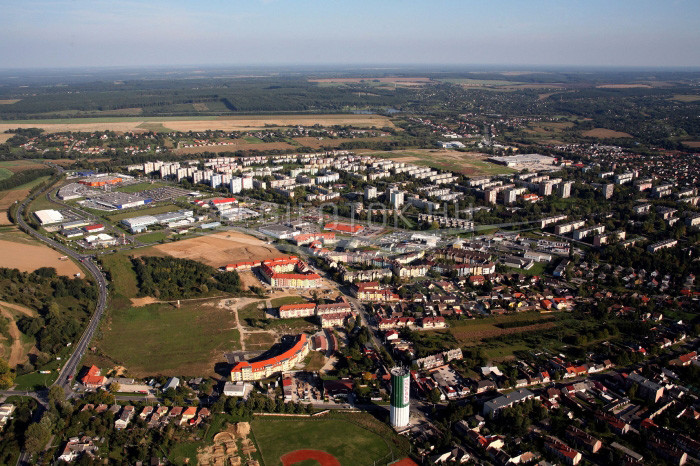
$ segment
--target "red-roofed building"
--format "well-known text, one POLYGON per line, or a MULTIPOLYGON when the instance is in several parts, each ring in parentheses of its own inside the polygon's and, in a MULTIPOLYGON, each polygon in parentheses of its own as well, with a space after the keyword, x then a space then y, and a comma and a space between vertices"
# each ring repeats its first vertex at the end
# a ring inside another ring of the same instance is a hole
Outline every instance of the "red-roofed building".
POLYGON ((354 235, 360 233, 364 228, 364 226, 357 224, 349 224, 336 222, 332 222, 325 225, 324 228, 326 230, 331 230, 336 231, 342 233, 354 235))
POLYGON ((99 232, 104 231, 104 227, 105 228, 103 224, 93 224, 95 225, 91 225, 84 227, 85 231, 89 233, 95 233, 99 232))
POLYGON ((231 370, 231 381, 242 381, 259 380, 268 377, 277 372, 286 371, 291 369, 309 353, 309 341, 306 334, 301 333, 297 338, 297 341, 291 348, 276 356, 263 360, 252 362, 242 361, 237 363, 231 370))
POLYGON ((225 198, 213 199, 209 201, 212 206, 220 208, 229 206, 234 204, 238 201, 234 198, 233 197, 229 198, 225 198))
POLYGON ((88 370, 84 376, 82 377, 81 382, 88 388, 99 388, 105 385, 106 379, 104 376, 101 376, 101 371, 97 366, 93 365, 88 370))
POLYGON ((302 304, 292 304, 280 306, 279 311, 279 318, 293 318, 313 316, 315 314, 316 304, 314 303, 304 303, 302 304))

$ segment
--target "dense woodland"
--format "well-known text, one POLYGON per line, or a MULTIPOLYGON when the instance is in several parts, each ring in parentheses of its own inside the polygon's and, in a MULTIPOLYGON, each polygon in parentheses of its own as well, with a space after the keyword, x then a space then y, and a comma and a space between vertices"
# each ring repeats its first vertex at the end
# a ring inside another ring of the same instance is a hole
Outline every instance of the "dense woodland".
POLYGON ((57 275, 54 268, 44 267, 31 273, 21 272, 16 269, 0 268, 0 299, 25 306, 38 312, 36 317, 23 316, 16 324, 21 332, 36 340, 36 345, 41 353, 30 358, 30 362, 18 368, 17 373, 31 372, 36 367, 46 363, 65 346, 78 338, 89 318, 97 298, 96 288, 89 282, 80 278, 71 278, 57 275))
POLYGON ((139 287, 139 295, 144 296, 151 296, 161 299, 175 299, 199 297, 208 295, 212 291, 217 290, 229 293, 239 293, 242 289, 240 278, 237 272, 221 272, 211 267, 192 260, 167 257, 141 257, 131 259, 137 276, 139 287))

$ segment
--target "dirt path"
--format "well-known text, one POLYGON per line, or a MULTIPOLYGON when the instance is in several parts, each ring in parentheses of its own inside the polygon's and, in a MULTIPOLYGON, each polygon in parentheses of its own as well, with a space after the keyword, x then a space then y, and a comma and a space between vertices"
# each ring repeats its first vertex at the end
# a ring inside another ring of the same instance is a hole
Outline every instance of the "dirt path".
POLYGON ((16 324, 14 315, 4 307, 0 309, 3 316, 9 319, 8 327, 9 333, 13 340, 10 349, 10 354, 8 360, 8 365, 12 368, 23 362, 26 355, 23 354, 23 346, 21 340, 21 334, 16 324))
POLYGON ((3 306, 21 313, 27 316, 32 317, 36 316, 38 314, 34 310, 18 304, 10 303, 4 301, 0 301, 0 306, 3 306))

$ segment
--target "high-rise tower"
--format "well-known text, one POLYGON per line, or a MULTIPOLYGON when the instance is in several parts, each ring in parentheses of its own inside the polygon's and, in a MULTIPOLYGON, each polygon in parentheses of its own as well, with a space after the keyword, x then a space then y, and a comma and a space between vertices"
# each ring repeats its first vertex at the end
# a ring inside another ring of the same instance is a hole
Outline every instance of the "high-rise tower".
POLYGON ((410 397, 409 374, 408 369, 401 367, 395 367, 390 370, 391 378, 391 386, 390 419, 392 427, 403 427, 408 425, 409 419, 410 397))

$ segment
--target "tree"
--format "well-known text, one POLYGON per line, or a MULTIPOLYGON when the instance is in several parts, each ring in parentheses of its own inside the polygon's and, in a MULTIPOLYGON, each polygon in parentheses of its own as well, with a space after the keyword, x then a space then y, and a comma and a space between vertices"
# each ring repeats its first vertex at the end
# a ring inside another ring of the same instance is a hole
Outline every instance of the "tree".
POLYGON ((41 451, 45 447, 49 440, 51 432, 50 429, 50 421, 44 422, 49 418, 45 417, 38 423, 35 423, 30 425, 25 433, 25 442, 24 446, 26 451, 31 454, 35 454, 41 451))
POLYGON ((117 382, 112 382, 110 385, 109 389, 110 393, 112 393, 114 394, 119 392, 121 388, 120 384, 117 382))
POLYGON ((436 387, 434 388, 433 388, 429 394, 429 398, 431 402, 435 404, 440 402, 441 400, 441 394, 440 390, 436 387))
POLYGON ((14 384, 14 378, 15 374, 11 371, 9 365, 5 359, 0 358, 0 389, 7 389, 14 384))
POLYGON ((61 403, 65 400, 65 394, 64 389, 58 385, 54 385, 50 387, 48 396, 50 403, 57 405, 61 403))

